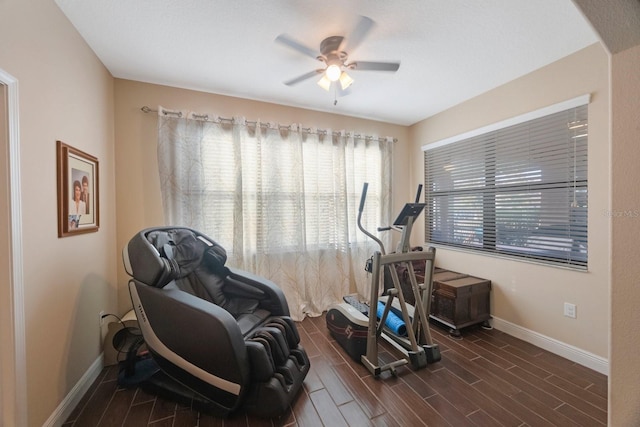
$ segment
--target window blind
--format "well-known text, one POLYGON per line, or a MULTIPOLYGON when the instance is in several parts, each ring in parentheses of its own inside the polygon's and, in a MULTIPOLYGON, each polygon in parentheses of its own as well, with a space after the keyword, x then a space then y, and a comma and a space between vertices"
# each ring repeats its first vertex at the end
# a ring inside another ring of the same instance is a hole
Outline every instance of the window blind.
POLYGON ((587 155, 588 129, 587 104, 574 107, 478 134, 450 143, 427 146, 425 152, 426 240, 432 243, 537 260, 547 263, 569 265, 578 268, 587 268, 587 214, 588 206, 587 155))

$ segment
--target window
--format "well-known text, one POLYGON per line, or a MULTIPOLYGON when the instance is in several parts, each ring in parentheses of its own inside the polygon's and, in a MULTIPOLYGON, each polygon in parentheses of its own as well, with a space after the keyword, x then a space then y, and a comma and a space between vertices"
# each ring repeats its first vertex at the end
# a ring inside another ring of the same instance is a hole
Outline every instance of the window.
POLYGON ((357 209, 362 182, 370 182, 371 188, 366 207, 366 218, 370 219, 372 228, 380 224, 383 208, 380 203, 382 156, 381 144, 359 140, 351 140, 346 143, 337 141, 341 137, 307 138, 303 143, 283 138, 276 132, 270 132, 270 138, 245 138, 237 149, 227 141, 217 141, 213 144, 204 144, 198 153, 204 169, 203 179, 207 184, 199 189, 198 200, 207 204, 206 211, 218 213, 214 232, 229 251, 234 249, 234 238, 242 227, 244 238, 243 247, 265 254, 327 249, 346 251, 349 245, 367 241, 367 237, 356 229, 357 209))
POLYGON ((583 97, 543 110, 453 139, 425 146, 426 240, 437 244, 542 261, 547 263, 567 265, 587 269, 587 211, 588 207, 587 154, 588 128, 586 99, 583 97))

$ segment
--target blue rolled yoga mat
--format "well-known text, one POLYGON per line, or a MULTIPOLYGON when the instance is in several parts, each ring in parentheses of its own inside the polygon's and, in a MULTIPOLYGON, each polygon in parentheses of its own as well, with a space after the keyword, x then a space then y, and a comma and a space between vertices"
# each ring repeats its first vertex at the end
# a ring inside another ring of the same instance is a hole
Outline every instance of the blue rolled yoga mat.
MULTIPOLYGON (((385 325, 398 336, 404 336, 407 334, 405 322, 399 317, 391 310, 387 314, 385 325)), ((378 319, 381 319, 386 305, 378 301, 377 314, 378 319)))

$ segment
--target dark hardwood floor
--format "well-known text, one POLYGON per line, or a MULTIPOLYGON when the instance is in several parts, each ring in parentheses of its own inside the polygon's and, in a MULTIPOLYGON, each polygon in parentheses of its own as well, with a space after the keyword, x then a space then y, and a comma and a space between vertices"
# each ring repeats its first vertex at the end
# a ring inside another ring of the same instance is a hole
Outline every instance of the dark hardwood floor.
MULTIPOLYGON (((324 317, 306 319, 298 325, 303 344, 311 360, 311 369, 305 380, 303 389, 287 413, 276 419, 260 419, 238 413, 224 420, 193 411, 189 408, 148 394, 138 389, 124 389, 117 386, 117 366, 106 367, 63 426, 67 427, 118 426, 188 427, 229 426, 421 426, 605 426, 607 422, 607 378, 603 375, 498 331, 472 327, 465 329, 461 340, 452 339, 445 330, 432 324, 432 333, 441 350, 442 360, 416 372, 408 367, 399 367, 396 378, 386 371, 376 379, 361 365, 352 361, 327 331, 324 317)), ((391 346, 381 345, 380 358, 389 361, 396 357, 391 346)))

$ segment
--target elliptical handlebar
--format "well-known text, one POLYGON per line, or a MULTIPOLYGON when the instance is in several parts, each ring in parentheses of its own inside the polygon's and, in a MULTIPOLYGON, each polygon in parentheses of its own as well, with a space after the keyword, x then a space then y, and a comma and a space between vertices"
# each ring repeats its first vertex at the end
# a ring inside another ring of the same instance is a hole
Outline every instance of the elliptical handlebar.
POLYGON ((386 254, 385 250, 384 245, 381 240, 376 237, 376 236, 369 232, 363 227, 361 223, 361 219, 364 208, 368 186, 367 181, 363 185, 363 189, 361 195, 360 203, 359 208, 357 220, 357 226, 362 232, 373 240, 379 245, 381 254, 384 255, 386 254))
MULTIPOLYGON (((368 183, 366 181, 363 185, 360 202, 359 209, 359 214, 361 214, 363 211, 366 198, 367 191, 368 187, 368 183)), ((360 216, 359 215, 358 220, 360 219, 360 216)))
POLYGON ((420 198, 423 186, 424 185, 420 184, 419 183, 415 200, 415 203, 420 203, 420 198))

